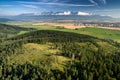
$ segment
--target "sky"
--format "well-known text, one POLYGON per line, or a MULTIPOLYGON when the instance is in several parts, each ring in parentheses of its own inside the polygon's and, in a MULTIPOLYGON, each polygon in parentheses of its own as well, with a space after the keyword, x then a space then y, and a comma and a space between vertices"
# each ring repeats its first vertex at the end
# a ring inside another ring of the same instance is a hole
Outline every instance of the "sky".
POLYGON ((86 13, 94 15, 111 16, 111 17, 120 18, 120 0, 0 0, 0 16, 13 15, 17 15, 25 13, 31 13, 40 14, 42 12, 47 12, 51 11, 55 12, 60 11, 71 11, 75 12, 78 11, 82 13, 86 13))

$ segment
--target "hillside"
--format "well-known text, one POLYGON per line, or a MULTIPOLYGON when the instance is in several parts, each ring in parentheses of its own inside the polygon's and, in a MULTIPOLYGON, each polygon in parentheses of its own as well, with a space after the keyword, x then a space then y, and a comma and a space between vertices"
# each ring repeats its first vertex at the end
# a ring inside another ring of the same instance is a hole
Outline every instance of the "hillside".
POLYGON ((70 24, 66 22, 65 24, 59 23, 54 23, 56 24, 52 23, 46 23, 42 22, 44 23, 36 22, 37 23, 33 22, 8 22, 10 23, 5 23, 11 25, 16 25, 20 26, 24 28, 34 28, 38 30, 55 30, 59 31, 72 32, 82 34, 84 34, 100 38, 105 39, 110 39, 115 41, 120 42, 120 38, 119 34, 120 36, 120 31, 118 30, 111 30, 107 28, 105 29, 106 28, 96 27, 85 27, 87 28, 83 27, 82 28, 79 26, 73 26, 73 24, 70 24), (75 28, 77 29, 72 29, 75 28))
POLYGON ((3 80, 8 79, 17 80, 21 79, 22 80, 82 80, 119 80, 120 78, 120 44, 112 41, 113 40, 100 39, 91 36, 80 34, 69 32, 58 31, 46 30, 41 30, 37 31, 34 31, 27 33, 14 37, 6 39, 5 40, 0 42, 1 43, 0 48, 0 63, 0 79, 3 80))
POLYGON ((24 28, 16 26, 8 25, 0 23, 0 38, 8 38, 16 35, 20 33, 21 32, 26 32, 29 31, 34 30, 36 29, 30 28, 24 28))

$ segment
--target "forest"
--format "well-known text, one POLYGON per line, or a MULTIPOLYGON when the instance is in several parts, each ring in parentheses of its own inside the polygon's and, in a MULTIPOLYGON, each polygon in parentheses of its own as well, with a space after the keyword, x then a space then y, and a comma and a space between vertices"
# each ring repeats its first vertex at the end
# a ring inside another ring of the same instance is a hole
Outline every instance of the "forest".
POLYGON ((25 28, 14 25, 9 25, 1 23, 0 24, 0 39, 3 38, 7 38, 15 36, 22 31, 27 31, 25 32, 29 31, 36 30, 32 28, 25 28))
POLYGON ((12 37, 8 37, 0 40, 0 80, 120 80, 120 43, 114 42, 113 40, 105 39, 99 39, 99 38, 86 35, 69 32, 58 31, 52 30, 40 30, 36 31, 32 31, 27 33, 12 37))

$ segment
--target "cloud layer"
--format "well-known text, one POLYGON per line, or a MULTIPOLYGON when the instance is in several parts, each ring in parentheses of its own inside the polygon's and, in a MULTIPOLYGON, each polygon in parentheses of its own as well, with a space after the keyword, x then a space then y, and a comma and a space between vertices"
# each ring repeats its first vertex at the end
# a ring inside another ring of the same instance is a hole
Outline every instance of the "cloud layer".
POLYGON ((88 15, 89 15, 88 13, 95 14, 99 14, 103 15, 103 14, 107 15, 111 15, 115 16, 120 15, 120 0, 0 0, 0 16, 1 14, 5 15, 3 14, 7 15, 6 14, 12 15, 24 13, 26 12, 33 13, 49 12, 51 11, 56 12, 63 11, 61 12, 67 11, 76 12, 80 11, 79 14, 88 15), (83 13, 81 13, 82 11, 83 13), (85 11, 86 13, 84 13, 85 11))
POLYGON ((30 8, 37 9, 38 7, 34 5, 27 5, 23 4, 24 7, 30 8))
POLYGON ((96 6, 93 4, 88 5, 86 4, 70 4, 64 3, 52 2, 28 2, 20 1, 18 2, 22 4, 35 5, 47 5, 60 6, 70 6, 81 7, 85 7, 96 6))

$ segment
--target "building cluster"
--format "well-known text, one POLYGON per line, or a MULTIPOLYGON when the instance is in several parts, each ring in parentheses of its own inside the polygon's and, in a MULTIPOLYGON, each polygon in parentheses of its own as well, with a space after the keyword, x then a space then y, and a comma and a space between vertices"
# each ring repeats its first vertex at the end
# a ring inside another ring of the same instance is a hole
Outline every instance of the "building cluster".
POLYGON ((89 26, 95 27, 99 27, 97 26, 104 27, 120 27, 120 23, 99 23, 95 22, 97 23, 92 23, 88 22, 87 24, 87 22, 83 23, 85 22, 81 23, 77 22, 78 23, 74 23, 74 26, 82 26, 91 27, 89 26))

